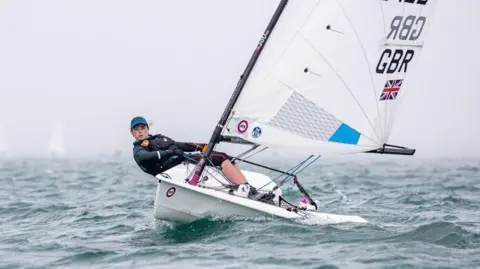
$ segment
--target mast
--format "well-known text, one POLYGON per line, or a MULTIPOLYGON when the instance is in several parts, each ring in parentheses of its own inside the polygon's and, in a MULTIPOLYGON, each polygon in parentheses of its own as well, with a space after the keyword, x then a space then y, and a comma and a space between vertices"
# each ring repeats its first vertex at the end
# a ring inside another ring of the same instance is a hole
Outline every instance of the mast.
POLYGON ((270 35, 278 21, 284 9, 288 2, 288 0, 281 0, 267 27, 249 61, 244 72, 241 76, 231 97, 219 121, 216 126, 209 142, 207 150, 203 157, 197 165, 195 173, 191 181, 191 185, 196 185, 205 167, 207 158, 209 157, 214 147, 219 141, 220 136, 223 129, 233 108, 239 97, 245 85, 247 80, 255 65, 270 35))

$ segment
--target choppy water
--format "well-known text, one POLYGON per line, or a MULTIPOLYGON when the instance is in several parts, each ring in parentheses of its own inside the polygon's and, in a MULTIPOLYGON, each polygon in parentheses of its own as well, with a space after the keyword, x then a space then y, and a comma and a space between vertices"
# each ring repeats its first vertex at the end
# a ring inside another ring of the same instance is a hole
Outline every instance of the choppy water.
MULTIPOLYGON (((323 206, 323 211, 345 214, 360 215, 371 222, 364 225, 332 225, 322 226, 267 219, 203 219, 189 224, 177 225, 153 219, 152 214, 156 183, 153 179, 142 173, 129 159, 107 162, 96 160, 0 160, 0 268, 186 268, 191 265, 197 268, 480 268, 480 160, 441 160, 403 157, 397 158, 349 161, 333 160, 320 160, 300 177, 304 185, 323 206)), ((296 199, 296 193, 286 191, 289 197, 296 199)))

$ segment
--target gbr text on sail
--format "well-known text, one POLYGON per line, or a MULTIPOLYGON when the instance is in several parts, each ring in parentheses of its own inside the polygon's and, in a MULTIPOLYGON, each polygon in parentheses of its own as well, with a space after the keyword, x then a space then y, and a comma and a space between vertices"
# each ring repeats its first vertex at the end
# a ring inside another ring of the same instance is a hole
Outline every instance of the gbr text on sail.
MULTIPOLYGON (((412 60, 415 54, 415 42, 420 38, 427 21, 427 17, 423 16, 408 15, 406 16, 395 16, 390 23, 390 29, 386 38, 388 42, 392 42, 394 45, 395 41, 402 43, 395 49, 389 48, 385 48, 381 54, 376 67, 376 73, 382 74, 405 73, 407 72, 408 65, 412 60)), ((425 5, 428 1, 417 1, 419 2, 416 4, 425 5)), ((403 2, 415 4, 414 1, 405 1, 403 2)))

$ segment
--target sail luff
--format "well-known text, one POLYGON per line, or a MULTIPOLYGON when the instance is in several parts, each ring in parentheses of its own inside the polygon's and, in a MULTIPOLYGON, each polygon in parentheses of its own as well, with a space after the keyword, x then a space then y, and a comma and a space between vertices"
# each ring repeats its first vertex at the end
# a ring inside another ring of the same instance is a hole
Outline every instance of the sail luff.
POLYGON ((246 67, 244 72, 241 76, 231 97, 222 115, 213 132, 208 145, 207 150, 203 157, 197 166, 195 173, 191 181, 193 185, 197 183, 205 167, 207 159, 211 153, 215 145, 220 142, 220 137, 223 129, 228 120, 232 109, 235 105, 251 73, 260 55, 284 9, 288 2, 288 0, 281 0, 266 29, 252 55, 246 67))

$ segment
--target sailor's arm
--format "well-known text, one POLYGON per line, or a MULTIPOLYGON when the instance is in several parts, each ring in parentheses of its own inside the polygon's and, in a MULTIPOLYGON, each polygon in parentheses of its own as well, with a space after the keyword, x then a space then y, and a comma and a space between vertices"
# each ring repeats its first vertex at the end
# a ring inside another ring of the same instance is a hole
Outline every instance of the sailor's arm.
POLYGON ((150 161, 155 160, 165 159, 170 157, 175 153, 171 150, 150 151, 140 146, 138 146, 134 148, 134 156, 138 163, 142 163, 150 161))
POLYGON ((182 142, 175 142, 175 146, 185 152, 202 151, 203 145, 205 144, 201 144, 182 142))

